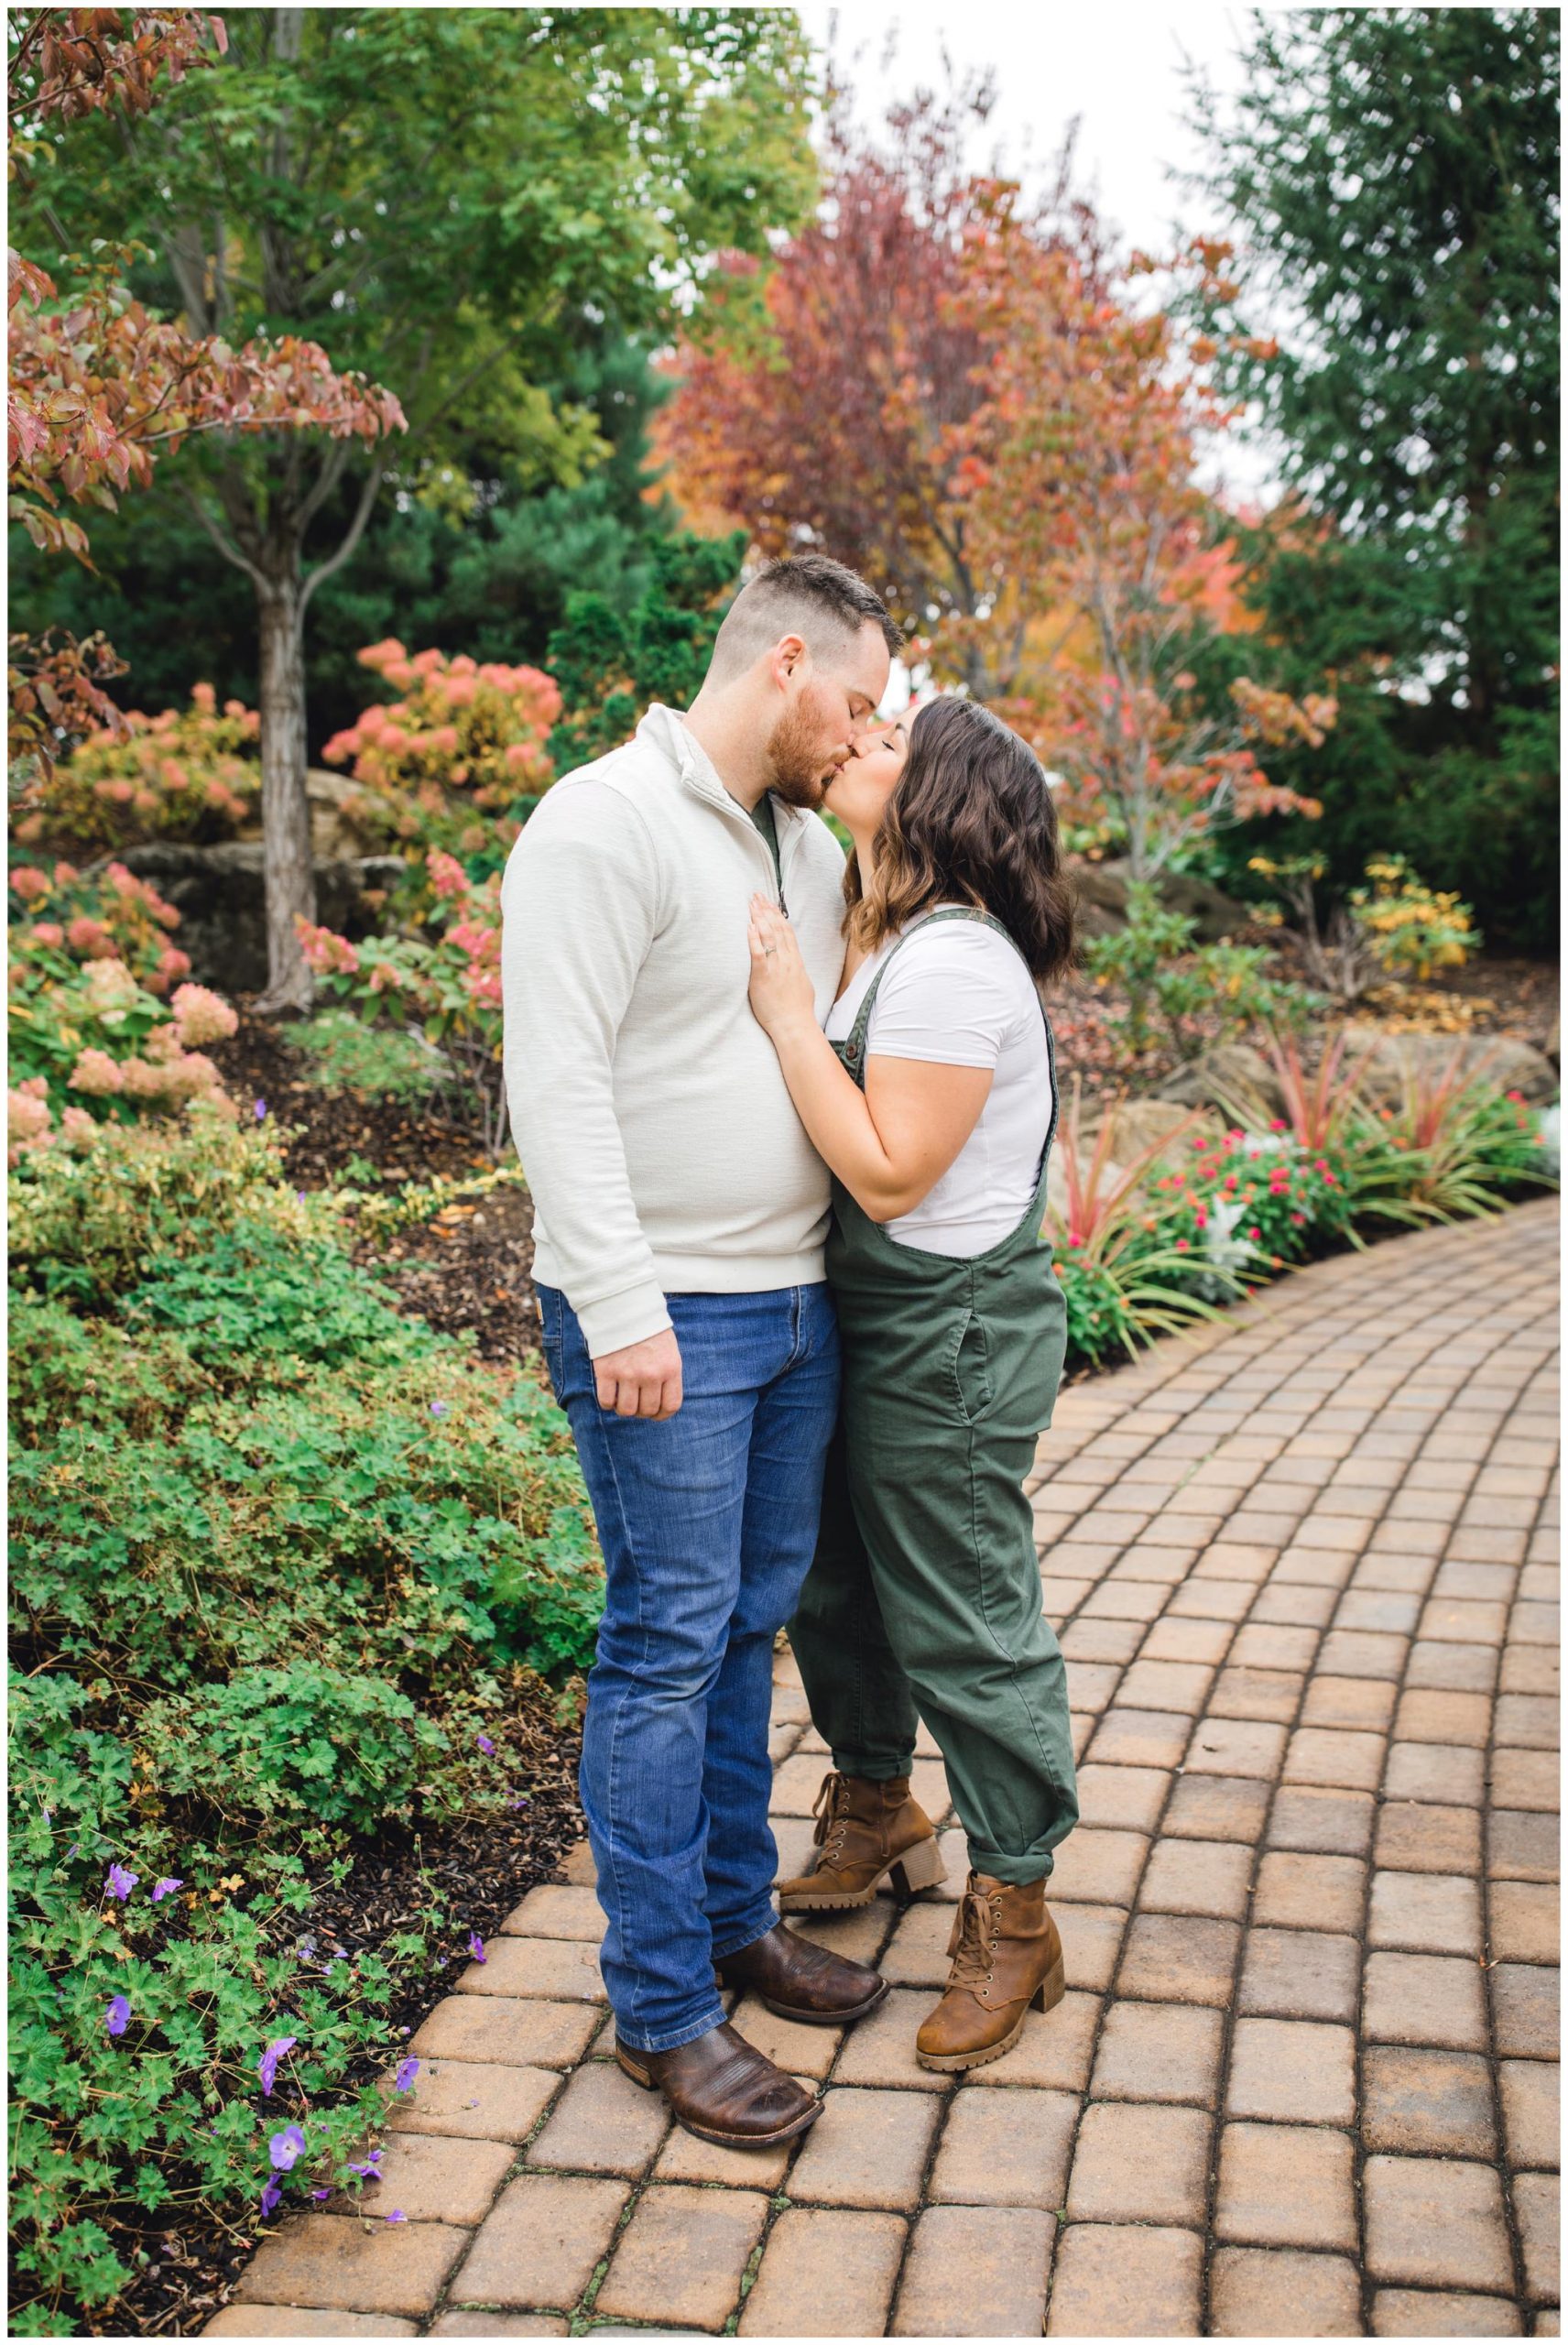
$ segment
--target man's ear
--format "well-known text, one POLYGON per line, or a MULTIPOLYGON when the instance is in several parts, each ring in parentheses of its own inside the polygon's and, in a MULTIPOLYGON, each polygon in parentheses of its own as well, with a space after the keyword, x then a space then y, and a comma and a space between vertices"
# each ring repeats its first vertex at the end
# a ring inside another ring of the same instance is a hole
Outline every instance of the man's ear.
POLYGON ((792 682, 802 681, 810 667, 810 654, 803 638, 799 634, 789 634, 779 639, 770 653, 768 670, 770 680, 780 692, 787 690, 792 682))

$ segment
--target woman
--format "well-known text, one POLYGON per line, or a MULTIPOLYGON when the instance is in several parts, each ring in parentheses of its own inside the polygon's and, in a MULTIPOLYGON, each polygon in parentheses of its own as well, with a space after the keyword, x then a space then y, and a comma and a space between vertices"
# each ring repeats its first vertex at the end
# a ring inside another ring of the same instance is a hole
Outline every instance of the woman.
POLYGON ((779 1887, 785 1912, 835 1910, 867 1903, 884 1877, 906 1893, 943 1878, 933 1827, 909 1794, 916 1729, 922 1717, 940 1745, 974 1865, 954 1925, 949 1986, 916 2038, 923 2067, 960 2071, 998 2057, 1018 2039, 1028 2008, 1049 2009, 1064 1992, 1061 1942, 1043 1899, 1052 1852, 1078 1818, 1064 1667, 1042 1606, 1025 1478, 1052 1408, 1064 1352, 1065 1310, 1040 1231, 1056 1102, 1051 1040, 1036 986, 1063 969, 1072 953, 1071 906, 1046 776, 1020 739, 975 703, 945 697, 861 745, 826 796, 855 842, 846 878, 849 947, 842 989, 823 1033, 787 921, 761 896, 753 900, 751 1004, 775 1044, 796 1108, 835 1180, 828 1261, 844 1348, 844 1396, 817 1552, 790 1633, 816 1725, 832 1749, 811 1870, 779 1887))

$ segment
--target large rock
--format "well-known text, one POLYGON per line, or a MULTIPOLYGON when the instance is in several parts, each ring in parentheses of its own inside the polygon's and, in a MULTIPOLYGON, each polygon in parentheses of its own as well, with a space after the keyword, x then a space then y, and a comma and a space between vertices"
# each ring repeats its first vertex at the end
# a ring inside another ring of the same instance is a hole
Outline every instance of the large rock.
MULTIPOLYGON (((1195 922, 1197 941, 1207 944, 1231 935, 1246 925, 1250 917, 1247 908, 1194 874, 1161 872, 1153 882, 1162 905, 1195 922)), ((1126 926, 1129 865, 1124 860, 1097 863, 1081 862, 1071 867, 1078 898, 1081 925, 1088 935, 1114 933, 1126 926)))
POLYGON ((1122 1165, 1133 1163, 1148 1150, 1157 1150, 1159 1158, 1179 1160, 1192 1153, 1193 1143, 1206 1144, 1222 1139, 1225 1125, 1220 1115, 1205 1110, 1195 1115, 1192 1107, 1166 1098, 1138 1098, 1114 1105, 1104 1120, 1109 1125, 1109 1154, 1122 1165))
POLYGON ((1158 1098, 1182 1106, 1217 1108, 1227 1120, 1239 1114, 1248 1127, 1262 1128, 1281 1115, 1284 1098, 1271 1063, 1254 1047, 1240 1042, 1218 1045, 1180 1069, 1160 1086, 1158 1098))
MULTIPOLYGON (((313 856, 318 863, 360 859, 376 852, 378 842, 372 833, 354 817, 350 810, 354 801, 363 793, 363 786, 347 776, 321 769, 308 768, 306 779, 313 856)), ((259 843, 263 834, 258 808, 234 835, 238 843, 259 843)))
MULTIPOLYGON (((1108 1126, 1106 1155, 1100 1169, 1096 1191, 1102 1199, 1112 1194, 1133 1164, 1151 1147, 1159 1152, 1142 1170, 1142 1178, 1151 1177, 1161 1161, 1185 1159, 1195 1139, 1208 1143, 1221 1138, 1225 1126, 1219 1116, 1206 1112, 1194 1118, 1192 1109, 1160 1099, 1139 1098, 1113 1105, 1105 1117, 1079 1126, 1080 1169, 1086 1177, 1103 1130, 1108 1126)), ((1047 1172, 1047 1206, 1066 1228, 1070 1221, 1066 1158, 1068 1144, 1065 1124, 1060 1126, 1047 1172)))
MULTIPOLYGON (((181 915, 172 940, 192 959, 192 977, 229 994, 261 991, 267 978, 265 912, 264 849, 260 842, 233 841, 211 847, 159 842, 128 849, 114 858, 154 887, 181 915)), ((365 902, 366 892, 392 887, 405 869, 401 857, 386 856, 319 861, 315 867, 318 922, 354 939, 372 932, 376 923, 376 908, 365 902)))
POLYGON ((1457 1055, 1463 1080, 1483 1080, 1500 1092, 1516 1091, 1536 1105, 1555 1096, 1560 1078, 1550 1058, 1528 1043, 1507 1035, 1392 1032, 1368 1022, 1353 1022, 1346 1027, 1346 1067, 1363 1062, 1362 1094, 1374 1104, 1397 1104, 1408 1076, 1432 1081, 1443 1076, 1457 1055))

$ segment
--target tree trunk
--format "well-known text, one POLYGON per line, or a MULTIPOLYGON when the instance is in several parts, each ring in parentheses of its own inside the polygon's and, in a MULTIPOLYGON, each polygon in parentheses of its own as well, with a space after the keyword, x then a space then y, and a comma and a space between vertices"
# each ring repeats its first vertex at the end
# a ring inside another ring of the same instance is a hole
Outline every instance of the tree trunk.
POLYGON ((290 562, 258 591, 260 649, 261 789, 268 968, 268 987, 255 1007, 269 1016, 310 1007, 314 983, 295 928, 297 916, 314 922, 316 908, 306 769, 306 714, 303 651, 303 615, 297 563, 290 562))

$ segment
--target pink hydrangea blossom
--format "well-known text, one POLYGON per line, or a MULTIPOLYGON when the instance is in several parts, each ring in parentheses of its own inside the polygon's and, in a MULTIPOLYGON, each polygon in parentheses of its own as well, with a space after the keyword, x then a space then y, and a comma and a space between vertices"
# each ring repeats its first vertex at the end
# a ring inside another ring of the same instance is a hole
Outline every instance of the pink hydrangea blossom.
POLYGON ((297 922, 297 930, 307 963, 316 974, 355 974, 359 967, 359 956, 353 944, 323 925, 313 925, 301 920, 297 922))
POLYGON ((88 1111, 74 1105, 63 1108, 60 1124, 60 1136, 67 1146, 77 1149, 92 1146, 98 1140, 102 1128, 98 1122, 88 1111))
POLYGON ((19 1088, 8 1089, 8 1141, 17 1149, 36 1144, 50 1129, 52 1122, 51 1113, 46 1100, 19 1088))
POLYGON ((439 899, 460 899, 469 893, 470 884, 466 872, 455 857, 444 852, 436 851, 427 856, 427 870, 433 890, 439 899))
POLYGON ((119 1093, 125 1089, 125 1075, 121 1067, 104 1050, 89 1048, 82 1051, 68 1081, 70 1087, 95 1096, 107 1096, 119 1093))
POLYGON ((67 931, 67 941, 71 951, 89 960, 114 955, 114 941, 102 922, 83 914, 73 919, 67 931))
POLYGON ((230 1038, 237 1031, 238 1020, 235 1010, 217 994, 202 987, 188 983, 180 985, 172 997, 171 1009, 180 1041, 187 1047, 230 1038))
POLYGON ((94 960, 85 972, 85 989, 93 1011, 107 1021, 118 1020, 134 1006, 137 991, 136 980, 129 967, 118 956, 94 960))
POLYGON ((49 881, 46 874, 36 867, 20 866, 9 874, 9 888, 27 904, 49 892, 49 881))

